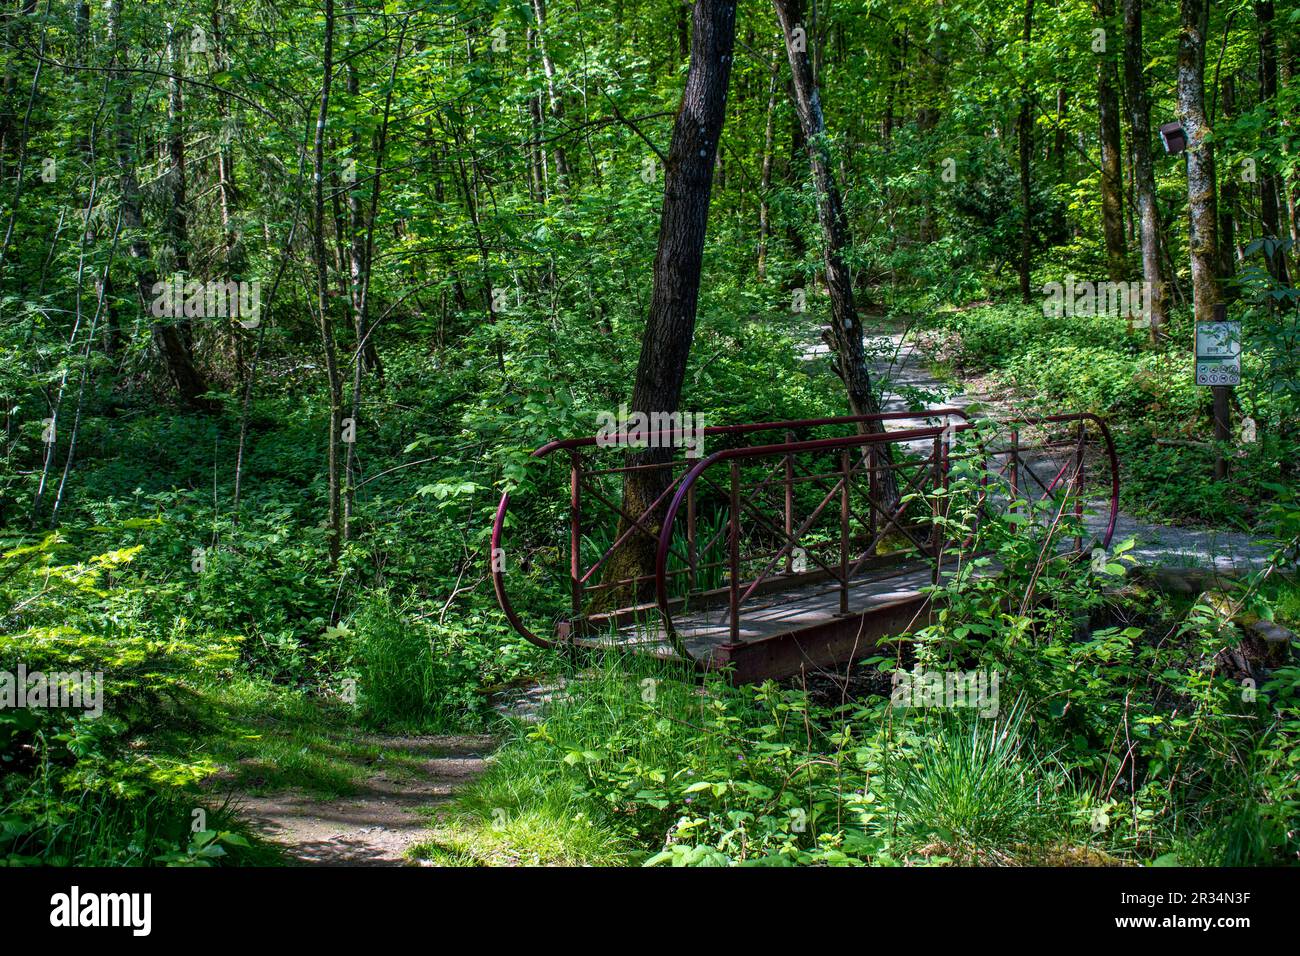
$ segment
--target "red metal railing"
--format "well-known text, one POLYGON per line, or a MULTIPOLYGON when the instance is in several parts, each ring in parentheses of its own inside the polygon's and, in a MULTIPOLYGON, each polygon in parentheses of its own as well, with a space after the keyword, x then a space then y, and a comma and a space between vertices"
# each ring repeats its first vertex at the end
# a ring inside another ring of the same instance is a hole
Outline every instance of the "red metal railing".
MULTIPOLYGON (((905 539, 904 547, 895 549, 894 558, 923 557, 936 581, 944 553, 956 543, 944 539, 938 520, 939 499, 932 499, 929 525, 908 520, 906 512, 932 491, 948 485, 953 461, 952 438, 976 427, 967 421, 955 425, 718 450, 695 464, 679 481, 663 522, 656 557, 656 598, 665 635, 679 655, 691 657, 673 620, 680 603, 672 598, 667 566, 678 515, 699 483, 707 483, 727 497, 728 582, 719 617, 693 612, 695 630, 725 628, 731 645, 739 641, 743 606, 769 580, 777 565, 798 545, 835 498, 839 499, 838 534, 828 542, 837 552, 835 565, 816 558, 821 570, 811 576, 835 581, 840 615, 853 614, 852 593, 856 577, 877 554, 877 547, 891 530, 905 539), (749 484, 749 494, 742 494, 742 467, 774 457, 785 465, 786 519, 784 528, 777 528, 754 509, 754 498, 770 483, 765 479, 749 484), (780 544, 776 551, 742 556, 741 539, 754 537, 741 531, 741 516, 748 511, 780 544), (795 481, 813 482, 826 492, 795 530, 790 510, 790 486, 795 481), (835 461, 833 469, 792 478, 795 455, 831 455, 835 461), (853 507, 853 483, 866 475, 867 518, 855 514, 853 507), (883 448, 928 445, 928 456, 882 455, 883 448), (725 491, 707 478, 709 470, 726 465, 730 487, 725 491), (891 502, 882 495, 884 473, 894 474, 899 496, 891 502), (850 520, 856 518, 866 543, 859 552, 855 547, 850 520), (758 572, 746 578, 745 566, 758 565, 758 572)), ((1110 544, 1118 514, 1118 462, 1109 431, 1102 419, 1086 414, 1017 419, 1002 425, 1010 426, 1010 443, 989 449, 981 440, 961 458, 978 460, 982 473, 976 512, 995 498, 992 481, 1007 481, 1007 502, 1034 496, 1042 501, 1065 491, 1081 524, 1084 510, 1085 457, 1089 425, 1094 426, 1103 446, 1111 482, 1105 529, 1099 537, 1102 547, 1110 544), (1074 439, 1023 440, 1024 429, 1050 429, 1064 426, 1074 430, 1074 439), (1050 479, 1044 479, 1027 455, 1059 456, 1065 450, 1064 461, 1050 479), (1032 495, 1025 495, 1022 483, 1039 485, 1032 495)), ((785 578, 784 587, 798 586, 800 578, 785 578)), ((1083 550, 1082 530, 1076 537, 1076 549, 1083 550)))
MULTIPOLYGON (((596 452, 627 452, 626 435, 603 443, 592 437, 550 442, 532 453, 537 460, 565 451, 569 460, 569 611, 556 623, 554 639, 537 635, 519 618, 507 593, 502 544, 511 495, 502 494, 492 532, 492 578, 499 604, 514 628, 530 642, 547 648, 573 640, 588 623, 584 608, 590 597, 610 588, 634 591, 653 582, 656 600, 595 615, 602 625, 617 627, 625 615, 657 614, 677 652, 689 657, 673 627, 673 614, 684 607, 725 603, 729 633, 737 635, 742 608, 753 596, 819 577, 839 582, 841 613, 850 613, 850 582, 876 559, 878 547, 890 535, 893 558, 922 557, 936 568, 947 545, 933 524, 928 531, 904 515, 908 503, 883 501, 884 475, 891 472, 910 502, 947 482, 952 463, 948 447, 956 434, 974 428, 960 408, 710 427, 703 434, 729 441, 761 433, 782 435, 782 441, 725 448, 698 460, 595 468, 596 452), (611 485, 635 470, 668 469, 666 487, 643 515, 628 515, 611 485), (654 539, 657 560, 654 575, 604 581, 596 577, 634 534, 654 539), (796 431, 920 419, 947 423, 897 431, 795 440, 796 431), (594 560, 583 559, 584 530, 622 526, 594 560), (701 535, 696 515, 702 502, 712 503, 727 520, 701 535), (824 473, 807 466, 813 457, 837 454, 836 467, 824 473), (839 498, 838 528, 816 527, 839 498), (722 488, 707 473, 726 462, 730 487, 722 488), (795 549, 818 566, 812 573, 795 569, 795 549), (756 527, 742 535, 740 514, 747 514, 756 527), (706 580, 725 574, 726 587, 706 587, 706 580), (725 534, 726 556, 709 561, 725 534), (801 547, 811 534, 823 537, 818 546, 801 547), (912 453, 922 444, 930 450, 927 456, 912 453), (746 546, 758 552, 741 555, 742 536, 746 546), (751 578, 742 574, 749 565, 758 569, 751 578), (759 476, 741 489, 756 468, 759 476)), ((1101 436, 1111 480, 1110 516, 1101 540, 1109 545, 1118 508, 1118 470, 1114 447, 1104 421, 1092 415, 1064 415, 1013 421, 1007 446, 980 453, 1001 466, 984 476, 989 501, 999 497, 993 482, 1006 483, 1005 499, 1022 497, 1023 489, 1037 483, 1048 498, 1064 487, 1082 488, 1089 429, 1101 436), (1025 458, 1034 453, 1052 455, 1074 449, 1050 481, 1025 458), (1072 441, 1024 441, 1024 431, 1069 427, 1077 431, 1072 441)), ((1075 494, 1075 512, 1082 514, 1082 496, 1075 494)))
MULTIPOLYGON (((628 452, 627 436, 621 434, 602 444, 596 436, 552 441, 532 451, 531 458, 544 461, 559 452, 567 452, 570 460, 569 551, 569 580, 571 620, 560 622, 557 628, 558 641, 538 635, 525 624, 516 611, 507 590, 503 556, 504 529, 511 502, 510 492, 502 493, 492 529, 490 558, 491 576, 498 603, 514 629, 533 644, 552 648, 572 635, 574 625, 582 616, 583 602, 590 591, 632 587, 655 580, 653 575, 588 585, 592 578, 631 534, 645 534, 658 545, 657 515, 681 476, 673 477, 665 490, 646 512, 635 519, 591 485, 599 476, 624 474, 631 470, 661 469, 686 471, 690 461, 676 460, 661 464, 588 469, 582 453, 591 450, 620 454, 628 452), (593 564, 584 565, 580 556, 583 529, 584 490, 616 517, 628 518, 628 527, 593 564)), ((825 427, 846 427, 917 418, 967 418, 964 410, 947 407, 916 412, 906 411, 708 427, 702 430, 706 437, 736 438, 763 432, 792 432, 825 427)), ((686 539, 688 554, 699 553, 693 510, 686 539)), ((697 565, 686 570, 693 574, 702 569, 697 565)), ((672 432, 672 438, 682 438, 681 432, 672 432)))

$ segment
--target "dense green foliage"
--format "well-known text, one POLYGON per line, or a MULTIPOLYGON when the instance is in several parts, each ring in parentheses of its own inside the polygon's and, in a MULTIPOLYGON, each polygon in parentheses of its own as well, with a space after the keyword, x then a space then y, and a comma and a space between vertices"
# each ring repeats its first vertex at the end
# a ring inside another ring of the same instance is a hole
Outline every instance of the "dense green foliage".
MULTIPOLYGON (((919 707, 898 692, 862 696, 863 682, 734 688, 713 679, 700 688, 691 676, 638 659, 609 658, 595 669, 570 674, 560 701, 540 725, 522 727, 463 803, 473 836, 441 835, 419 851, 442 862, 494 863, 526 856, 549 862, 571 861, 593 846, 592 863, 619 849, 622 860, 680 865, 757 864, 1041 863, 1091 865, 1139 861, 1207 865, 1257 865, 1295 860, 1295 817, 1300 808, 1300 670, 1281 667, 1257 694, 1245 693, 1224 662, 1244 636, 1212 602, 1165 599, 1131 566, 1122 543, 1103 567, 1044 557, 1043 536, 1019 522, 986 523, 980 533, 989 554, 949 574, 935 593, 937 621, 894 642, 894 654, 865 663, 871 671, 986 671, 1002 675, 990 710, 919 707), (1006 568, 1001 576, 979 574, 993 560, 1006 568)), ((1232 593, 1233 603, 1267 611, 1296 601, 1293 581, 1278 591, 1267 568, 1232 593)), ((1275 513, 1279 533, 1295 535, 1295 503, 1275 513)), ((1300 539, 1290 538, 1280 561, 1292 559, 1300 539)))
MULTIPOLYGON (((103 672, 104 715, 36 708, 0 711, 0 863, 256 863, 271 858, 222 802, 227 784, 341 794, 356 782, 328 754, 371 755, 352 729, 436 733, 496 729, 491 692, 547 673, 554 662, 513 634, 491 596, 488 534, 499 493, 514 489, 512 592, 521 608, 543 619, 568 597, 531 568, 565 548, 564 479, 527 467, 529 451, 551 438, 593 432, 595 416, 626 401, 637 371, 664 185, 662 161, 688 67, 689 3, 333 3, 328 56, 324 5, 240 0, 63 4, 15 1, 0 14, 0 666, 103 672), (259 314, 159 313, 155 282, 258 283, 259 314)), ((1037 600, 1017 615, 1000 610, 1028 579, 948 581, 941 624, 900 642, 897 658, 1006 671, 1005 711, 994 723, 901 712, 878 694, 842 705, 809 688, 696 686, 637 660, 569 674, 573 692, 538 727, 511 727, 493 770, 465 799, 472 826, 425 849, 447 861, 903 863, 1050 860, 1084 848, 1116 859, 1262 863, 1296 856, 1295 668, 1281 668, 1249 709, 1214 663, 1234 629, 1138 586, 1113 596, 1075 567, 1037 579, 1037 600)), ((808 13, 828 140, 853 242, 847 253, 862 314, 881 326, 922 328, 953 375, 987 375, 1017 403, 1103 412, 1117 425, 1127 510, 1156 517, 1271 530, 1291 542, 1300 403, 1295 290, 1266 272, 1266 255, 1294 256, 1295 130, 1271 120, 1300 112, 1300 12, 1280 2, 1272 26, 1284 79, 1270 102, 1257 84, 1262 28, 1250 3, 1217 4, 1211 16, 1223 218, 1237 226, 1230 313, 1245 322, 1245 378, 1233 419, 1253 418, 1258 440, 1232 448, 1231 480, 1214 481, 1207 391, 1191 385, 1186 178, 1178 158, 1156 157, 1163 248, 1178 289, 1167 339, 1151 346, 1119 316, 1044 318, 1039 289, 1070 274, 1105 279, 1094 30, 1107 29, 1109 63, 1123 51, 1122 29, 1082 0, 1040 6, 1030 39, 1022 39, 1024 8, 982 0, 849 0, 808 13), (1282 184, 1292 220, 1267 238, 1248 162, 1282 184), (1032 181, 1019 180, 1016 118, 1029 103, 1032 181), (1023 248, 1034 296, 1014 303, 1023 248)), ((846 402, 826 358, 799 357, 827 321, 817 204, 771 4, 745 0, 712 195, 699 310, 681 404, 716 424, 842 414, 846 402)), ((1173 116, 1178 10, 1149 3, 1144 59, 1156 126, 1173 116)), ((1300 595, 1280 571, 1250 591, 1255 610, 1297 623, 1300 595)), ((1126 275, 1141 278, 1134 204, 1125 197, 1126 275)), ((1029 538, 994 541, 1017 574, 1030 565, 1029 538)), ((608 543, 611 529, 588 529, 588 551, 608 543)))

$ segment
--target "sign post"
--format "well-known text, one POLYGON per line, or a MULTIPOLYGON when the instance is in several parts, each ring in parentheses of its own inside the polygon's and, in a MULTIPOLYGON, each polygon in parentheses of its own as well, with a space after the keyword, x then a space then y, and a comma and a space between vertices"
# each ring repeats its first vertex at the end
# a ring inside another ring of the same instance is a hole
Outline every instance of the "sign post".
POLYGON ((1215 440, 1220 448, 1216 451, 1215 468, 1216 479, 1227 478, 1227 460, 1222 451, 1222 445, 1231 440, 1229 390, 1240 382, 1241 323, 1226 321, 1226 306, 1217 303, 1214 307, 1214 321, 1196 323, 1195 362, 1195 384, 1212 387, 1215 440))

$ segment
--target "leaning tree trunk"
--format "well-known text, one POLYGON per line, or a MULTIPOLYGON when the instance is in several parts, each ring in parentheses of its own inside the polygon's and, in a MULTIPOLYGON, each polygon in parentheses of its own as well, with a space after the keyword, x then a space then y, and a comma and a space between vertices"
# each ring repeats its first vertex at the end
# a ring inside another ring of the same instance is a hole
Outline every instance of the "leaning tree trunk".
POLYGON ((1125 44, 1124 49, 1124 64, 1130 119, 1143 276, 1151 291, 1149 333, 1153 344, 1158 341, 1168 318, 1169 296, 1161 252, 1161 237, 1151 145, 1150 120, 1150 104, 1144 69, 1142 30, 1142 0, 1123 0, 1125 44))
MULTIPOLYGON (((1019 285, 1022 301, 1027 304, 1031 301, 1030 279, 1032 259, 1032 211, 1031 166, 1033 104, 1029 84, 1027 79, 1022 91, 1019 115, 1017 124, 1019 171, 1022 208, 1021 213, 1021 237, 1018 270, 1019 285)), ((1023 56, 1027 56, 1032 35, 1034 0, 1026 0, 1023 24, 1023 56)))
MULTIPOLYGON (((806 40, 796 42, 795 31, 801 29, 805 38, 808 31, 803 22, 802 0, 774 0, 774 6, 785 37, 787 53, 791 68, 794 103, 801 127, 803 144, 810 162, 816 193, 818 218, 823 237, 825 278, 831 303, 830 343, 836 358, 836 372, 844 382, 851 411, 854 415, 876 414, 879 410, 866 361, 861 327, 857 318, 851 277, 844 255, 850 244, 849 228, 832 168, 825 123, 806 40)), ((883 430, 878 424, 871 431, 883 430)))
POLYGON ((1220 297, 1217 269, 1217 212, 1213 148, 1209 140, 1211 130, 1206 116, 1204 98, 1204 60, 1209 0, 1182 0, 1177 63, 1177 104, 1179 118, 1187 138, 1186 151, 1190 225, 1189 245, 1195 316, 1196 321, 1210 321, 1220 297))
MULTIPOLYGON (((678 409, 694 330, 715 159, 724 120, 735 38, 735 5, 733 0, 697 0, 694 6, 688 73, 664 170, 664 193, 657 251, 653 269, 653 288, 630 407, 632 413, 670 413, 678 409)), ((607 583, 642 578, 635 587, 608 587, 593 604, 593 609, 605 609, 630 599, 645 600, 653 593, 652 580, 659 515, 646 514, 670 482, 668 467, 626 472, 624 481, 619 536, 638 518, 649 533, 634 533, 610 559, 602 579, 607 583)), ((628 466, 668 465, 673 449, 652 447, 629 454, 628 466)))
MULTIPOLYGON (((772 0, 784 35, 791 70, 794 101, 811 167, 816 193, 818 218, 823 237, 823 256, 826 282, 831 302, 831 324, 827 341, 834 353, 834 370, 844 383, 852 415, 874 415, 880 411, 865 353, 862 328, 855 307, 852 280, 844 255, 851 245, 851 235, 838 188, 831 166, 825 122, 807 43, 795 43, 795 31, 804 26, 802 0, 772 0)), ((875 473, 872 495, 886 512, 894 512, 900 499, 888 445, 882 445, 876 462, 884 469, 875 473)), ((884 432, 884 424, 878 421, 860 423, 858 429, 862 434, 884 432)))
MULTIPOLYGON (((1107 257, 1108 278, 1114 282, 1124 281, 1127 277, 1126 249, 1123 222, 1121 140, 1118 68, 1113 53, 1104 50, 1098 64, 1098 105, 1102 168, 1101 187, 1104 238, 1107 257)), ((1096 12, 1108 29, 1114 13, 1113 0, 1097 0, 1096 12)))

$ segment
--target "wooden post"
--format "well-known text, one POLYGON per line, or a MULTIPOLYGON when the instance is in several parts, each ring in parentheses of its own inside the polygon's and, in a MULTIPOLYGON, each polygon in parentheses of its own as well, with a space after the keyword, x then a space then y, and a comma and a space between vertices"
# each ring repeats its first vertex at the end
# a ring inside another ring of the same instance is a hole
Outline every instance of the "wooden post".
MULTIPOLYGON (((1215 449, 1215 476, 1218 481, 1228 478, 1228 459, 1223 446, 1231 441, 1230 386, 1212 386, 1215 449)), ((1226 305, 1218 302, 1214 307, 1214 320, 1218 322, 1226 321, 1226 305)))

